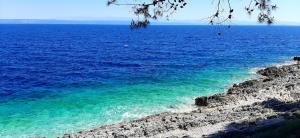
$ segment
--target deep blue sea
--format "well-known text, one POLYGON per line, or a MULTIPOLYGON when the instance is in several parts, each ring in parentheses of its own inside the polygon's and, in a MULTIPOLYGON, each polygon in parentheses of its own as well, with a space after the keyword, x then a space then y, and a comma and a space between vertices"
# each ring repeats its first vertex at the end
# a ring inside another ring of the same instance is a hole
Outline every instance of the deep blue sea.
POLYGON ((221 26, 151 26, 146 29, 132 30, 127 26, 75 25, 0 25, 0 137, 61 136, 62 134, 95 128, 102 125, 140 118, 152 114, 168 111, 187 111, 193 109, 193 98, 197 96, 206 95, 223 92, 234 83, 255 77, 253 72, 258 68, 291 60, 292 56, 300 55, 300 27, 268 26, 233 26, 229 28, 221 26), (217 35, 219 31, 222 35, 217 35))

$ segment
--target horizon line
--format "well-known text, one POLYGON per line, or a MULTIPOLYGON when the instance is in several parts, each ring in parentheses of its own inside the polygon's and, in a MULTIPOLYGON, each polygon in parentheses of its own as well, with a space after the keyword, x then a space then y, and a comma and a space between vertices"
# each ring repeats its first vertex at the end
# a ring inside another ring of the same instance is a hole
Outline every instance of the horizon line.
MULTIPOLYGON (((100 25, 130 25, 131 19, 110 20, 98 19, 0 19, 0 24, 85 24, 89 25, 87 24, 93 25, 91 24, 100 25)), ((157 20, 155 21, 151 21, 151 25, 201 25, 205 26, 206 25, 210 26, 209 22, 206 23, 202 21, 192 20, 181 20, 165 21, 161 21, 157 20)), ((256 22, 238 21, 234 21, 229 24, 225 24, 220 26, 229 26, 227 25, 234 26, 269 26, 267 25, 256 22)), ((296 22, 289 22, 284 21, 280 22, 276 22, 270 26, 300 26, 300 23, 296 22)))

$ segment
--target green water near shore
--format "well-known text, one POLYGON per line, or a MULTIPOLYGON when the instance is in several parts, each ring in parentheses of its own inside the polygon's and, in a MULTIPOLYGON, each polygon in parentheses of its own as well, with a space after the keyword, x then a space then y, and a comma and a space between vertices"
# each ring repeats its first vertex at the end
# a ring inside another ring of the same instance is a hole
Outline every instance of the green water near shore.
POLYGON ((56 95, 45 97, 38 99, 29 101, 16 100, 9 102, 0 105, 0 133, 1 137, 13 137, 42 136, 53 137, 68 133, 76 132, 82 130, 91 129, 102 125, 141 118, 150 115, 167 111, 188 111, 194 109, 193 98, 197 96, 208 95, 216 93, 224 92, 232 83, 255 77, 250 73, 249 69, 242 69, 238 70, 234 69, 232 70, 207 70, 195 73, 189 76, 175 78, 159 83, 126 85, 103 87, 103 86, 88 88, 74 88, 58 90, 56 95))

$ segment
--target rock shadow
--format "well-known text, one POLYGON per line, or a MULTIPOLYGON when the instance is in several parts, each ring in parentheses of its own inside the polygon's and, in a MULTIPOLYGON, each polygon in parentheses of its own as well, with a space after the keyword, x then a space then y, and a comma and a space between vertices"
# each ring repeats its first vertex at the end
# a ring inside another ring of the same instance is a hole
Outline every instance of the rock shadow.
POLYGON ((294 138, 300 138, 300 101, 294 102, 290 102, 288 103, 280 101, 277 99, 270 99, 270 100, 259 103, 263 108, 271 109, 276 112, 280 112, 280 115, 270 116, 265 119, 258 119, 254 121, 245 121, 240 123, 234 122, 228 125, 225 130, 203 137, 212 138, 259 138, 264 137, 262 138, 268 137, 272 138, 276 137, 281 138, 281 137, 294 138))

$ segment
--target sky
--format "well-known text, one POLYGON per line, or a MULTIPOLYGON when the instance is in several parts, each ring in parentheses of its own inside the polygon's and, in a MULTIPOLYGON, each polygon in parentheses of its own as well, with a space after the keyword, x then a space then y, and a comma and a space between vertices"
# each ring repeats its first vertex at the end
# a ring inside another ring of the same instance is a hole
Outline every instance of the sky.
MULTIPOLYGON (((106 6, 106 0, 0 0, 0 19, 45 19, 68 20, 128 20, 134 18, 134 15, 132 14, 131 7, 125 6, 106 6)), ((170 19, 172 21, 201 21, 212 14, 215 8, 214 0, 187 0, 188 4, 186 8, 182 9, 173 15, 170 19)), ((279 8, 273 15, 275 16, 277 22, 282 23, 300 23, 300 10, 299 6, 300 4, 300 0, 273 0, 273 2, 277 4, 279 8)), ((232 0, 232 5, 235 10, 233 21, 240 22, 256 22, 256 16, 248 16, 244 10, 244 7, 248 4, 249 0, 232 0)), ((120 0, 123 1, 131 1, 129 0, 120 0)))

